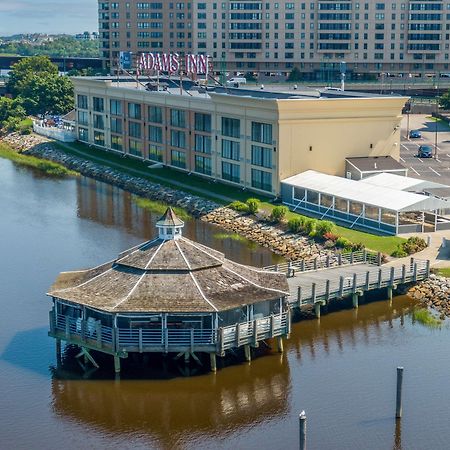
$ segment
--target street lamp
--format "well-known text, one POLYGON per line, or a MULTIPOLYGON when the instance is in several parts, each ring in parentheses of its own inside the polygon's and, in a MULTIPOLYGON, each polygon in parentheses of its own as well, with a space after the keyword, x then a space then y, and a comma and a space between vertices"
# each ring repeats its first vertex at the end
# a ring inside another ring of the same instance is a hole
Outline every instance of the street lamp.
POLYGON ((439 81, 439 74, 437 74, 437 77, 435 85, 436 92, 435 99, 435 148, 434 155, 435 159, 438 159, 438 121, 439 101, 439 89, 438 85, 439 81))

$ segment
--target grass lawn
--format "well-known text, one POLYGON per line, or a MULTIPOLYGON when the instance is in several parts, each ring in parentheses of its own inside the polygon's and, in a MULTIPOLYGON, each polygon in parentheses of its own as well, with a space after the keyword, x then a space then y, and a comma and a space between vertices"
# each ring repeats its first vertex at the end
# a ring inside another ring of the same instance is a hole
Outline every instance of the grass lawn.
POLYGON ((437 269, 437 274, 442 276, 450 278, 450 267, 448 268, 441 268, 437 269))
MULTIPOLYGON (((67 144, 54 143, 63 151, 79 157, 82 152, 82 156, 94 162, 104 164, 117 170, 120 165, 120 170, 131 175, 137 175, 157 183, 173 188, 182 190, 214 201, 220 204, 227 204, 234 200, 245 201, 249 198, 258 198, 261 202, 261 209, 269 215, 274 206, 269 197, 263 196, 234 187, 219 183, 215 183, 211 180, 192 175, 165 167, 157 169, 148 169, 150 162, 128 157, 124 158, 117 154, 93 148, 79 142, 67 144)), ((336 234, 346 238, 355 243, 362 243, 366 248, 390 254, 406 239, 394 236, 379 236, 339 226, 336 226, 336 234)), ((295 212, 288 212, 287 219, 298 216, 295 212)))
POLYGON ((57 163, 52 162, 47 160, 25 155, 18 153, 6 145, 0 142, 0 157, 11 160, 15 163, 26 166, 35 168, 40 170, 51 176, 63 177, 64 176, 74 176, 79 175, 77 172, 70 170, 63 166, 57 163))

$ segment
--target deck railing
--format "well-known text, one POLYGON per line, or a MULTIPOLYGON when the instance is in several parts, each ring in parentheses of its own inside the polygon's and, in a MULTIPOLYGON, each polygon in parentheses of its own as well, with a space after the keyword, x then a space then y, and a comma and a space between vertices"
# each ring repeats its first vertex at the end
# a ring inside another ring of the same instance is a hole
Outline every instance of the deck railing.
POLYGON ((222 351, 231 348, 249 344, 255 344, 261 340, 290 333, 290 321, 289 312, 285 311, 280 315, 275 315, 217 329, 172 328, 162 329, 137 329, 108 327, 92 319, 86 320, 55 314, 53 309, 50 313, 50 332, 53 336, 73 342, 83 344, 88 347, 113 353, 123 352, 170 351, 193 351, 197 349, 222 351))
POLYGON ((403 284, 420 281, 429 277, 430 271, 430 261, 412 260, 410 264, 406 265, 398 266, 371 268, 365 272, 356 272, 351 276, 341 276, 337 279, 328 279, 324 278, 324 281, 316 282, 306 285, 301 283, 296 287, 292 282, 291 289, 296 289, 288 299, 290 304, 296 306, 301 306, 335 298, 342 298, 354 294, 361 294, 366 291, 389 287, 394 288, 399 284, 403 284))
POLYGON ((341 266, 343 265, 366 264, 381 265, 381 254, 366 250, 361 250, 361 251, 337 253, 332 255, 318 256, 314 258, 307 258, 289 262, 264 267, 265 270, 268 270, 285 273, 289 276, 293 276, 298 272, 304 272, 341 266))

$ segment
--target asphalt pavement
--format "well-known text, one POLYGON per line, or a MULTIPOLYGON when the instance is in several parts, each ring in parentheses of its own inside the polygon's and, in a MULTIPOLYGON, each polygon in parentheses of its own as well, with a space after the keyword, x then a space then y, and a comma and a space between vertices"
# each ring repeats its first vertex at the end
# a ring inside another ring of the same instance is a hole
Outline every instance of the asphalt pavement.
POLYGON ((402 138, 400 152, 400 162, 408 168, 408 176, 450 185, 450 128, 446 123, 440 122, 436 123, 427 116, 423 115, 410 115, 409 120, 409 130, 418 130, 422 133, 422 138, 410 139, 407 138, 407 122, 408 118, 405 116, 402 122, 402 138), (420 145, 430 145, 433 149, 433 158, 420 158, 417 156, 420 145), (435 144, 437 139, 437 147, 435 144))

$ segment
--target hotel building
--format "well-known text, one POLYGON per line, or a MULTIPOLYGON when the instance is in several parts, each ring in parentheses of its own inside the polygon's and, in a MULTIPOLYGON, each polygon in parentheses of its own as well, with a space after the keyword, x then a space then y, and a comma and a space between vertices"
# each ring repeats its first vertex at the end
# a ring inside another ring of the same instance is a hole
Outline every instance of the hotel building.
POLYGON ((127 79, 74 77, 76 104, 76 133, 79 140, 99 148, 110 150, 198 175, 277 197, 280 192, 280 181, 295 174, 311 169, 334 175, 345 175, 345 157, 392 156, 398 160, 399 154, 401 110, 407 98, 331 91, 321 92, 314 90, 280 92, 237 88, 198 87, 188 80, 184 80, 182 89, 169 79, 159 84, 159 90, 127 79))
POLYGON ((335 79, 341 61, 347 61, 347 79, 355 79, 380 73, 426 75, 449 72, 450 36, 450 2, 434 0, 394 0, 390 2, 342 0, 338 1, 314 0, 306 2, 247 0, 230 1, 190 0, 169 2, 125 0, 108 1, 99 0, 99 28, 102 57, 106 66, 115 69, 120 51, 140 52, 144 51, 190 53, 204 53, 212 56, 215 71, 232 74, 237 71, 245 73, 286 74, 296 66, 303 74, 305 79, 325 81, 335 79))

